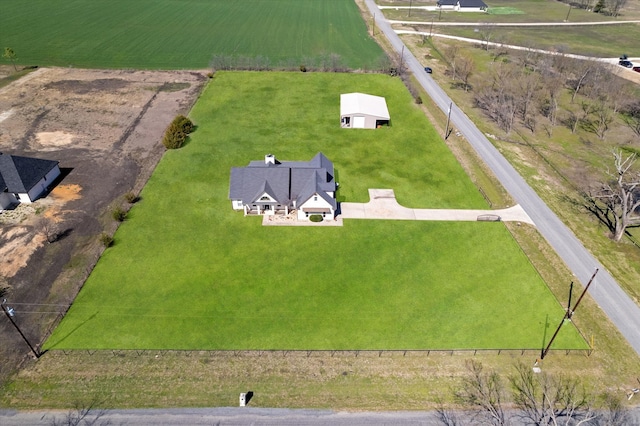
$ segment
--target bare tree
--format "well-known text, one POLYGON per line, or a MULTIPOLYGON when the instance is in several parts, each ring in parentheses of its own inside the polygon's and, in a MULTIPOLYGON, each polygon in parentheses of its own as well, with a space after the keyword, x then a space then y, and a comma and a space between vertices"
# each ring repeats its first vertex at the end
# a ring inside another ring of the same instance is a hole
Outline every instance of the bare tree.
POLYGON ((48 243, 53 243, 58 240, 59 235, 59 231, 57 223, 50 217, 45 216, 41 216, 38 220, 36 227, 37 227, 38 231, 42 233, 45 237, 48 243))
POLYGON ((550 63, 550 69, 553 69, 553 74, 558 74, 563 81, 566 81, 569 75, 574 72, 574 68, 577 60, 567 55, 566 53, 570 49, 565 45, 556 45, 555 48, 556 54, 552 55, 550 63))
POLYGON ((96 410, 97 401, 94 400, 88 404, 83 404, 77 403, 73 409, 60 418, 54 415, 49 424, 52 426, 107 426, 111 424, 111 421, 101 418, 106 414, 105 410, 96 410))
POLYGON ((454 44, 449 46, 445 49, 445 54, 446 60, 449 65, 449 70, 452 78, 455 80, 457 77, 456 61, 460 52, 458 45, 454 44))
POLYGON ((467 92, 469 88, 469 80, 475 69, 475 64, 473 60, 470 56, 466 55, 462 55, 458 60, 457 68, 457 72, 460 79, 464 87, 465 92, 467 92))
POLYGON ((613 426, 630 424, 631 418, 629 411, 622 403, 622 400, 617 396, 610 393, 607 393, 602 396, 603 405, 603 409, 600 415, 596 418, 594 423, 598 426, 613 426))
POLYGON ((590 73, 593 73, 594 66, 592 61, 586 61, 583 60, 575 62, 576 67, 574 70, 574 74, 575 78, 569 80, 569 86, 573 91, 571 99, 571 103, 573 103, 578 93, 585 83, 590 73))
POLYGON ((468 374, 462 381, 462 389, 455 393, 456 398, 464 404, 480 409, 479 415, 483 416, 486 421, 493 425, 503 425, 507 424, 505 414, 502 406, 504 397, 504 391, 501 379, 498 374, 494 371, 485 372, 481 363, 476 361, 471 360, 466 362, 466 366, 468 374))
POLYGON ((640 101, 636 101, 626 105, 622 110, 622 119, 625 124, 633 131, 636 136, 640 137, 640 101))
POLYGON ((492 41, 495 34, 495 29, 496 29, 495 25, 489 24, 485 24, 480 27, 479 32, 485 50, 488 51, 490 46, 491 41, 492 41))
POLYGON ((463 424, 459 418, 455 411, 446 408, 442 401, 438 400, 436 410, 436 417, 439 422, 446 426, 462 426, 463 424))
POLYGON ((564 376, 552 376, 544 372, 540 373, 534 373, 530 366, 521 363, 515 366, 516 372, 509 379, 512 387, 514 404, 520 411, 519 417, 524 421, 536 425, 576 425, 585 423, 596 417, 587 393, 578 380, 564 376))
POLYGON ((614 119, 614 111, 610 108, 608 104, 604 102, 598 102, 593 109, 593 115, 595 116, 595 120, 592 121, 593 125, 594 133, 598 136, 600 140, 604 140, 606 132, 609 130, 610 126, 614 119))
POLYGON ((517 55, 518 61, 521 66, 532 71, 536 71, 539 67, 539 63, 541 59, 543 54, 539 51, 530 43, 524 41, 524 50, 520 51, 520 55, 517 55))
POLYGON ((530 113, 535 115, 535 111, 531 111, 531 107, 539 93, 540 89, 540 77, 538 73, 525 71, 526 70, 520 70, 518 78, 516 80, 516 84, 517 94, 519 97, 518 103, 522 119, 525 123, 529 118, 530 113))
POLYGON ((600 184, 593 190, 588 190, 587 208, 609 227, 613 234, 612 239, 618 243, 628 227, 640 225, 640 215, 637 210, 640 205, 640 195, 638 189, 640 182, 640 173, 631 170, 637 159, 637 155, 633 153, 624 158, 621 150, 613 150, 615 172, 606 172, 610 180, 600 184))
POLYGON ((600 140, 604 140, 605 136, 614 120, 614 112, 603 99, 601 99, 591 104, 585 102, 582 104, 583 108, 582 110, 585 114, 580 121, 582 128, 587 131, 596 134, 600 140))
POLYGON ((616 17, 619 15, 620 11, 626 4, 627 0, 605 0, 605 6, 610 15, 616 17))
POLYGON ((592 111, 592 104, 588 102, 582 101, 579 110, 568 110, 568 115, 565 121, 566 121, 567 126, 571 129, 571 133, 575 135, 578 125, 582 124, 584 125, 588 117, 592 111))
POLYGON ((552 127, 556 125, 557 119, 557 115, 559 104, 559 99, 563 85, 563 80, 561 76, 557 75, 551 75, 544 78, 543 84, 546 90, 547 96, 545 100, 544 111, 546 116, 549 120, 552 127))

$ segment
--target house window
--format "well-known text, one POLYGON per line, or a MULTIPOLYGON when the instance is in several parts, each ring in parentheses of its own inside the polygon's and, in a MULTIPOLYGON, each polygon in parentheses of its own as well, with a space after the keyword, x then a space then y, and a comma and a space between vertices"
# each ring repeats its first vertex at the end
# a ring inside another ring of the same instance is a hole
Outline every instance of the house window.
POLYGON ((270 201, 270 198, 268 196, 265 196, 261 197, 260 201, 270 201))
POLYGON ((318 201, 318 197, 319 196, 315 195, 314 194, 313 201, 318 201))

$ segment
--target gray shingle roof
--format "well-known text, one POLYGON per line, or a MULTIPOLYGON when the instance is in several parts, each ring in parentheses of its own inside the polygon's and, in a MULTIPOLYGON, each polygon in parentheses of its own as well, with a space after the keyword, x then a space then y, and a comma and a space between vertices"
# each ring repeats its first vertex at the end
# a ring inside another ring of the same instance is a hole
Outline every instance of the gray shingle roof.
POLYGON ((481 0, 460 0, 460 3, 461 7, 477 7, 482 8, 482 7, 486 8, 488 6, 481 0))
POLYGON ((262 194, 267 193, 282 205, 289 205, 291 201, 296 200, 299 206, 317 192, 335 208, 336 204, 335 198, 327 196, 326 192, 334 192, 336 188, 333 163, 321 153, 319 153, 308 162, 294 161, 276 161, 276 164, 267 164, 263 161, 251 161, 247 167, 231 169, 229 198, 233 200, 242 200, 243 204, 254 204, 262 194))
POLYGON ((55 167, 60 163, 57 161, 10 155, 0 154, 0 192, 5 191, 16 193, 25 193, 32 189, 35 185, 55 167))
MULTIPOLYGON (((460 7, 464 8, 468 7, 475 8, 485 8, 488 6, 481 0, 459 0, 460 7)), ((438 0, 436 5, 443 6, 455 6, 458 2, 458 0, 438 0)))

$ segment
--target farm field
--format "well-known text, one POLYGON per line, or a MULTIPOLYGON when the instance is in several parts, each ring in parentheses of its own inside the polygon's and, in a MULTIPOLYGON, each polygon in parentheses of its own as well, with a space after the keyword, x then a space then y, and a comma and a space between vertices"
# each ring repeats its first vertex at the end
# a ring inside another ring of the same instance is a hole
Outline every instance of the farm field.
POLYGON ((70 0, 59 2, 35 0, 25 9, 23 1, 7 0, 2 3, 3 12, 0 16, 0 40, 16 52, 18 65, 67 66, 95 68, 188 69, 202 69, 208 67, 213 56, 218 55, 253 58, 260 57, 272 66, 299 67, 303 62, 309 67, 334 54, 338 55, 346 66, 353 68, 370 68, 379 66, 383 53, 379 46, 367 35, 366 26, 359 14, 358 8, 352 0, 316 1, 312 0, 242 1, 213 0, 209 1, 189 0, 177 2, 169 0, 110 1, 70 0))
MULTIPOLYGON (((110 349, 352 349, 540 348, 564 312, 502 223, 452 223, 392 221, 345 221, 343 227, 262 227, 259 218, 247 218, 232 210, 227 198, 229 170, 270 153, 287 160, 308 160, 319 150, 335 162, 340 201, 367 202, 367 188, 394 188, 400 203, 408 207, 451 208, 488 208, 483 200, 399 80, 384 75, 218 72, 191 113, 198 128, 185 148, 166 154, 115 238, 115 246, 107 250, 59 327, 45 344, 45 349, 81 348, 110 349), (339 127, 339 95, 353 90, 387 97, 393 126, 374 131, 350 131, 339 127)), ((563 328, 555 348, 584 348, 588 347, 572 325, 563 328)))
MULTIPOLYGON (((511 23, 549 22, 554 23, 564 22, 569 17, 568 22, 597 22, 633 20, 640 19, 640 8, 637 2, 628 2, 622 10, 618 18, 598 13, 589 12, 584 9, 572 7, 570 13, 568 4, 554 0, 492 0, 484 2, 489 6, 489 13, 442 11, 427 11, 416 8, 419 6, 433 6, 434 2, 402 1, 385 1, 381 0, 376 2, 382 6, 401 6, 408 7, 410 3, 415 7, 411 9, 411 20, 424 20, 430 22, 434 18, 435 22, 478 22, 511 23)), ((408 9, 387 9, 383 12, 388 19, 401 20, 408 20, 408 9)))
MULTIPOLYGON (((570 12, 567 4, 552 0, 525 0, 513 2, 502 0, 496 0, 488 3, 495 13, 438 12, 412 9, 410 17, 407 9, 384 9, 383 13, 387 19, 396 20, 423 21, 424 27, 414 26, 410 28, 420 30, 481 40, 483 36, 479 27, 469 26, 439 26, 438 22, 447 23, 477 24, 494 23, 524 24, 520 26, 501 27, 496 26, 484 31, 490 41, 549 50, 561 50, 568 53, 599 57, 619 57, 623 52, 635 57, 638 53, 637 42, 640 32, 640 24, 589 25, 561 26, 556 24, 564 22, 568 14, 570 23, 583 22, 608 22, 640 20, 640 9, 636 3, 627 4, 617 18, 591 12, 573 7, 570 12), (549 23, 549 26, 527 27, 526 23, 549 23)), ((422 5, 414 1, 413 5, 422 5)))

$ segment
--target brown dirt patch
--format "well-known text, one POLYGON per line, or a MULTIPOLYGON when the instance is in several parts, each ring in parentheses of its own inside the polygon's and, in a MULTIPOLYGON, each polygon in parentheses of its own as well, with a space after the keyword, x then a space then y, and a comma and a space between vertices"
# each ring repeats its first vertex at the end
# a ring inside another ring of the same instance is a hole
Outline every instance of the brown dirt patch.
POLYGON ((43 245, 45 238, 43 234, 31 232, 30 227, 18 226, 4 230, 0 227, 0 239, 4 242, 0 247, 0 269, 4 278, 12 278, 21 269, 26 267, 28 260, 35 251, 43 245))
MULTIPOLYGON (((9 287, 8 299, 13 303, 48 303, 62 311, 73 299, 102 251, 97 236, 102 232, 114 232, 116 226, 107 213, 117 203, 122 203, 122 195, 128 192, 139 193, 164 152, 161 140, 165 128, 177 114, 187 114, 207 80, 204 72, 178 71, 169 72, 149 71, 89 70, 61 68, 41 68, 0 89, 0 152, 57 160, 64 175, 49 195, 29 205, 22 204, 18 208, 0 213, 0 282, 9 287)), ((0 368, 0 383, 28 350, 14 331, 0 322, 0 358, 5 358, 0 368)), ((16 308, 24 333, 35 343, 40 342, 57 317, 56 313, 44 315, 21 312, 16 308)), ((0 74, 8 72, 6 67, 0 67, 0 74)))
POLYGON ((41 132, 36 134, 36 138, 38 143, 43 146, 54 146, 69 145, 73 140, 74 135, 60 131, 54 132, 41 132))

